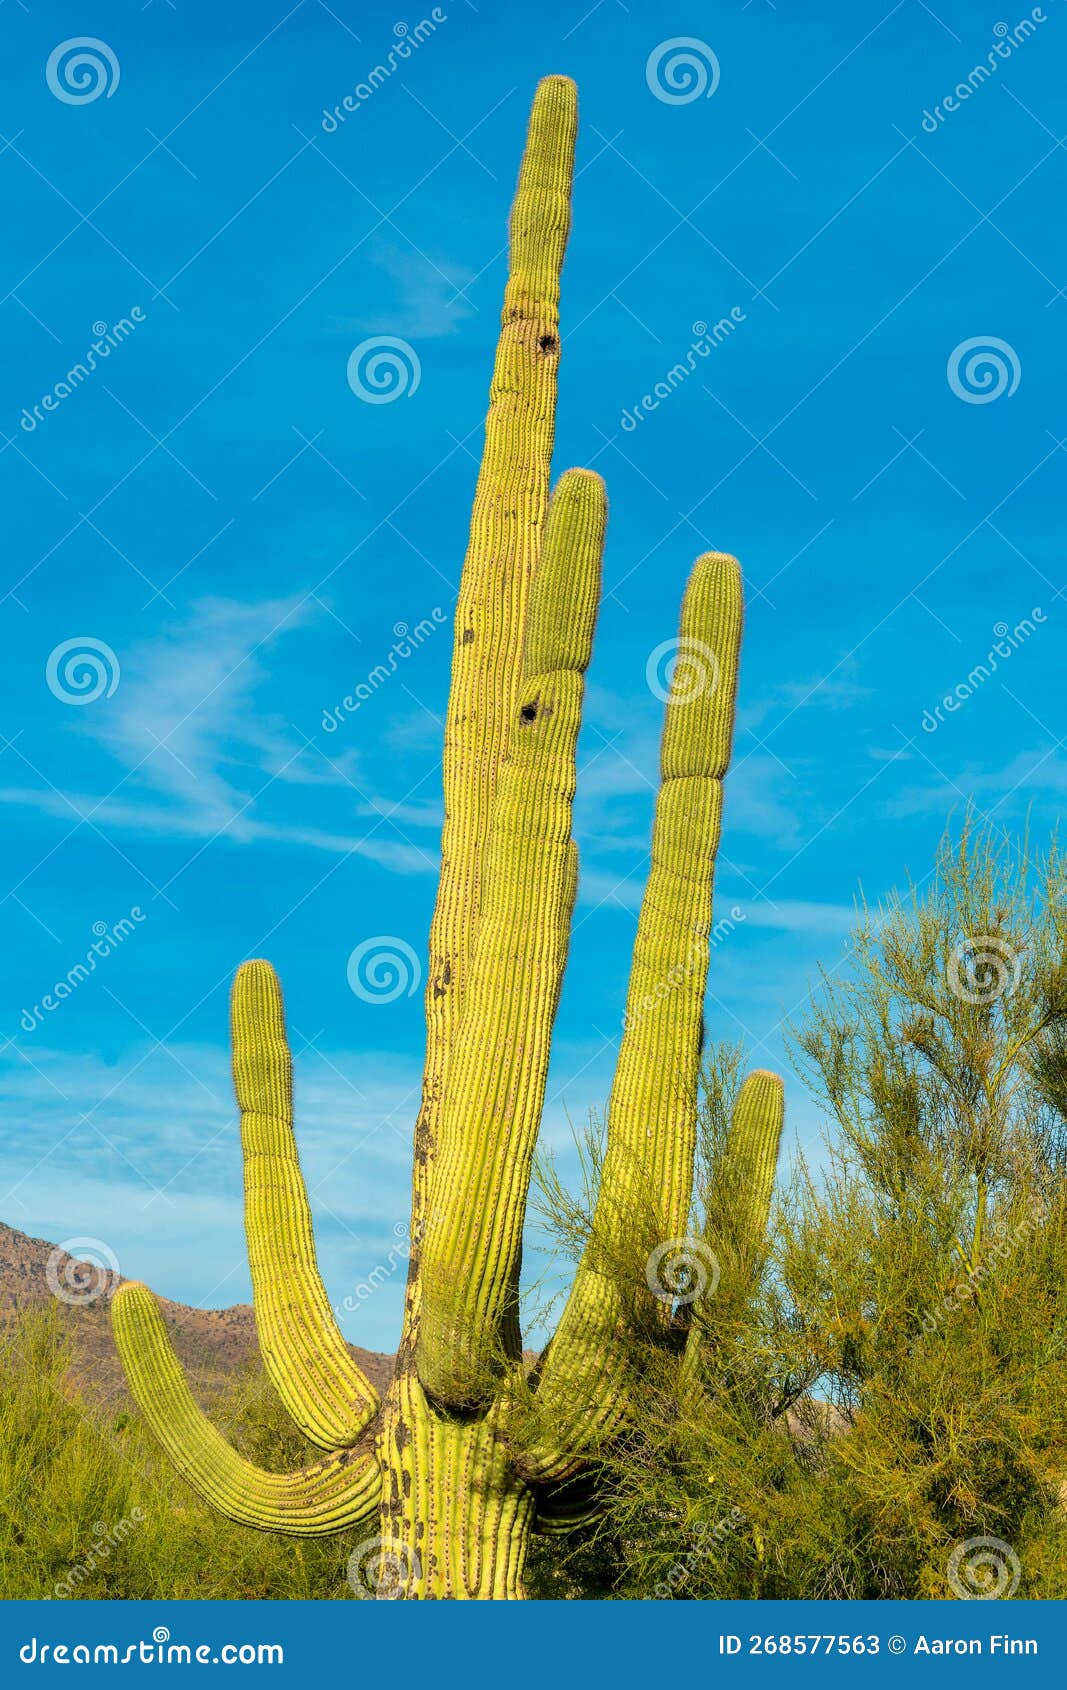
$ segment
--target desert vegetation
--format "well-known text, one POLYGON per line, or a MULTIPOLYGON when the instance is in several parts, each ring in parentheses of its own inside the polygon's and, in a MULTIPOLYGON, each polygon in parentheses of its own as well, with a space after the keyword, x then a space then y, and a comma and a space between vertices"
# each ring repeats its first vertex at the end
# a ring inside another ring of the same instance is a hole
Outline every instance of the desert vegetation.
MULTIPOLYGON (((88 1599, 93 1598, 351 1598, 346 1572, 350 1546, 340 1537, 307 1544, 273 1537, 220 1519, 180 1480, 130 1401, 108 1402, 84 1393, 72 1371, 71 1333, 59 1305, 28 1310, 6 1323, 0 1342, 0 1598, 88 1599)), ((297 1438, 260 1370, 247 1367, 212 1401, 212 1418, 249 1457, 273 1469, 302 1458, 297 1438)))

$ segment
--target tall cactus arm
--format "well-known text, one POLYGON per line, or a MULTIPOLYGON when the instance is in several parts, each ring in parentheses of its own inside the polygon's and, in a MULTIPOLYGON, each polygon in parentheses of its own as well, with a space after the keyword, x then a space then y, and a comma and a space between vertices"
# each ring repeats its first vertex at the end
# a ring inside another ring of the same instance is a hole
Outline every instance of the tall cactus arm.
POLYGON ((338 1449, 311 1467, 286 1474, 263 1472, 238 1454, 212 1424, 192 1398, 152 1292, 134 1281, 119 1288, 112 1302, 113 1329, 130 1386, 148 1424, 182 1475, 215 1510, 244 1525, 296 1536, 328 1535, 363 1523, 377 1516, 381 1490, 381 1471, 373 1449, 338 1449))
MULTIPOLYGON (((591 1443, 621 1423, 625 1410, 627 1291, 619 1281, 618 1264, 658 1243, 666 1243, 685 1234, 689 1214, 715 859, 720 829, 722 784, 731 751, 743 608, 741 574, 733 557, 706 553, 694 566, 684 599, 676 665, 665 718, 650 870, 638 922, 622 1038, 609 1105, 607 1147, 590 1241, 559 1324, 533 1381, 539 1433, 524 1458, 524 1469, 533 1479, 559 1481, 575 1470, 591 1443)), ((633 1294, 648 1296, 643 1277, 633 1294)))
MULTIPOLYGON (((440 881, 431 929, 426 998, 427 1040, 422 1102, 415 1135, 412 1239, 422 1235, 448 1060, 461 1011, 461 994, 480 913, 482 864, 498 777, 521 676, 521 645, 527 596, 546 516, 558 380, 560 276, 568 237, 577 115, 577 90, 568 78, 553 75, 540 83, 534 101, 510 224, 510 261, 481 462, 456 612, 451 687, 444 737, 444 819, 440 881)), ((418 1245, 409 1282, 409 1326, 416 1316, 418 1245)))
POLYGON ((731 1242, 740 1261, 754 1260, 763 1249, 773 1191, 781 1136, 784 1123, 784 1087, 780 1076, 768 1070, 754 1070, 746 1077, 737 1098, 724 1151, 724 1162, 730 1171, 732 1207, 731 1242))
POLYGON ((259 960, 246 963, 236 972, 231 1001, 234 1085, 240 1114, 245 1180, 245 1225, 259 1345, 265 1368, 294 1422, 308 1440, 327 1451, 354 1444, 379 1410, 379 1396, 355 1363, 340 1332, 317 1267, 311 1213, 293 1132, 292 1071, 280 984, 271 965, 259 960))
MULTIPOLYGON (((703 1243, 708 1256, 723 1274, 724 1288, 747 1303, 765 1253, 765 1241, 784 1117, 784 1088, 780 1076, 767 1070, 755 1070, 746 1077, 736 1101, 721 1156, 711 1174, 719 1188, 709 1199, 715 1206, 705 1225, 703 1243)), ((700 1386, 706 1378, 705 1364, 709 1359, 709 1337, 714 1332, 714 1302, 704 1307, 702 1298, 685 1343, 684 1376, 700 1386)))
POLYGON ((431 1396, 457 1407, 485 1396, 502 1352, 518 1360, 517 1287, 526 1196, 545 1087, 569 906, 573 900, 576 864, 570 834, 583 689, 598 604, 606 506, 602 481, 590 472, 571 470, 562 477, 554 496, 532 594, 522 680, 507 758, 501 769, 484 879, 482 918, 467 981, 464 1014, 450 1065, 431 1203, 422 1245, 422 1302, 416 1357, 419 1379, 431 1396))

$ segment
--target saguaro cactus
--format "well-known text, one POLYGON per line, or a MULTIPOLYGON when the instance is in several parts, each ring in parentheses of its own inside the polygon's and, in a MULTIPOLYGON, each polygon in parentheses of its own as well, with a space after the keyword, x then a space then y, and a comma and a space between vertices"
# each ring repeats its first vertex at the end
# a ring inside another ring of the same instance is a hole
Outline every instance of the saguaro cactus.
MULTIPOLYGON (((232 1000, 234 1071, 245 1162, 246 1228, 263 1364, 297 1425, 324 1457, 294 1474, 263 1473, 238 1455, 192 1400, 151 1293, 127 1283, 113 1299, 114 1330, 134 1395, 186 1478, 220 1511, 249 1525, 301 1535, 360 1529, 381 1596, 519 1597, 529 1531, 560 1529, 595 1501, 582 1481, 600 1447, 627 1419, 628 1322, 642 1301, 670 1323, 646 1281, 646 1254, 632 1248, 634 1207, 643 1206, 641 1237, 666 1244, 683 1240, 690 1210, 698 1078, 723 775, 729 761, 742 616, 741 574, 733 558, 711 553, 697 560, 684 600, 676 671, 666 715, 650 874, 639 919, 597 1217, 601 1244, 583 1260, 557 1333, 531 1374, 525 1371, 517 1313, 522 1229, 578 874, 571 824, 576 742, 599 595, 607 501, 598 475, 569 469, 548 501, 559 356, 559 281, 569 227, 577 94, 568 78, 548 77, 536 94, 511 222, 511 262, 468 548, 459 595, 444 757, 445 811, 440 884, 430 937, 425 1080, 414 1145, 411 1262, 395 1377, 383 1403, 349 1356, 316 1267, 310 1212, 293 1137, 291 1068, 279 985, 267 962, 246 962, 237 973, 232 1000), (630 1279, 605 1264, 631 1250, 630 1279)), ((762 1227, 781 1124, 781 1085, 771 1076, 752 1076, 736 1112, 733 1147, 751 1173, 752 1225, 762 1227)))

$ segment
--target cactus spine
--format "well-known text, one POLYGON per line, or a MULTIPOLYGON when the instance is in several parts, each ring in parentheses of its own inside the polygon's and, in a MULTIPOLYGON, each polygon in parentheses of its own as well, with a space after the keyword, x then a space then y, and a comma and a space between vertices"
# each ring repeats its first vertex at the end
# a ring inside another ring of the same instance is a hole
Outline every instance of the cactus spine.
MULTIPOLYGON (((607 501, 598 475, 569 469, 548 500, 559 353, 559 280, 568 233, 577 114, 574 84, 552 76, 537 88, 511 221, 511 259, 468 548, 456 611, 452 682, 444 745, 445 817, 439 890, 430 936, 425 1074, 414 1148, 411 1262, 395 1377, 383 1403, 348 1354, 321 1281, 293 1131, 291 1073, 280 988, 268 963, 246 962, 237 973, 232 1000, 234 1071, 245 1163, 245 1220, 263 1364, 295 1422, 324 1458, 294 1474, 263 1473, 236 1454, 192 1400, 150 1292, 125 1284, 113 1300, 114 1329, 132 1390, 161 1441, 188 1480, 219 1510, 254 1527, 306 1535, 350 1529, 376 1533, 385 1595, 520 1598, 529 1531, 560 1529, 590 1503, 578 1490, 601 1441, 626 1424, 629 1314, 649 1293, 640 1249, 629 1281, 606 1269, 602 1250, 587 1250, 557 1332, 530 1378, 525 1378, 517 1310, 522 1228, 578 875, 570 815, 576 780, 575 749, 599 596, 607 501)), ((636 1210, 646 1242, 684 1235, 690 1208, 698 1079, 723 778, 729 761, 742 621, 741 574, 733 558, 711 553, 697 560, 684 600, 677 667, 666 712, 650 874, 638 923, 623 1038, 612 1093, 597 1228, 618 1255, 634 1254, 636 1210)), ((739 1101, 733 1138, 751 1173, 748 1224, 762 1233, 782 1120, 781 1087, 773 1076, 751 1076, 739 1101)))

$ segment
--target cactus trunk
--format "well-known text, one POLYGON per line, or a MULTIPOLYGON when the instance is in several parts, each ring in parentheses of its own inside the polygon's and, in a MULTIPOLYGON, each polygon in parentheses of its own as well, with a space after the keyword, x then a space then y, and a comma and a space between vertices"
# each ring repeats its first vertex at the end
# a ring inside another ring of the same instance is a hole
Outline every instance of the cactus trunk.
MULTIPOLYGON (((294 1139, 291 1070, 280 987, 267 962, 243 963, 233 990, 234 1075, 245 1163, 245 1220, 263 1365, 298 1428, 323 1457, 290 1474, 260 1471, 233 1450, 192 1399, 151 1293, 128 1283, 115 1296, 112 1321, 131 1387, 155 1432, 184 1475, 214 1507, 252 1526, 300 1535, 358 1533, 353 1586, 381 1597, 520 1599, 530 1531, 556 1532, 595 1505, 596 1454, 627 1425, 632 1319, 665 1331, 670 1323, 649 1279, 649 1254, 677 1246, 689 1220, 715 857, 732 735, 742 616, 741 571, 730 556, 699 558, 687 589, 664 733, 651 869, 636 936, 626 1023, 612 1094, 596 1229, 556 1335, 531 1373, 524 1363, 518 1305, 523 1223, 579 871, 571 826, 585 672, 592 648, 607 511, 602 481, 588 470, 566 470, 548 498, 559 360, 559 280, 569 228, 577 95, 567 78, 548 77, 536 94, 511 222, 511 264, 455 628, 452 685, 445 731, 443 860, 430 938, 425 1079, 414 1144, 411 1259, 395 1376, 383 1404, 349 1355, 317 1268, 310 1210, 294 1139)), ((781 1087, 761 1077, 739 1111, 737 1148, 753 1167, 745 1231, 763 1231, 781 1122, 781 1087)))
POLYGON ((456 1420, 432 1408, 414 1373, 396 1377, 384 1407, 380 1455, 383 1477, 381 1521, 382 1556, 387 1575, 379 1581, 377 1595, 427 1599, 523 1599, 523 1575, 535 1508, 534 1492, 516 1473, 501 1443, 498 1415, 456 1420))

